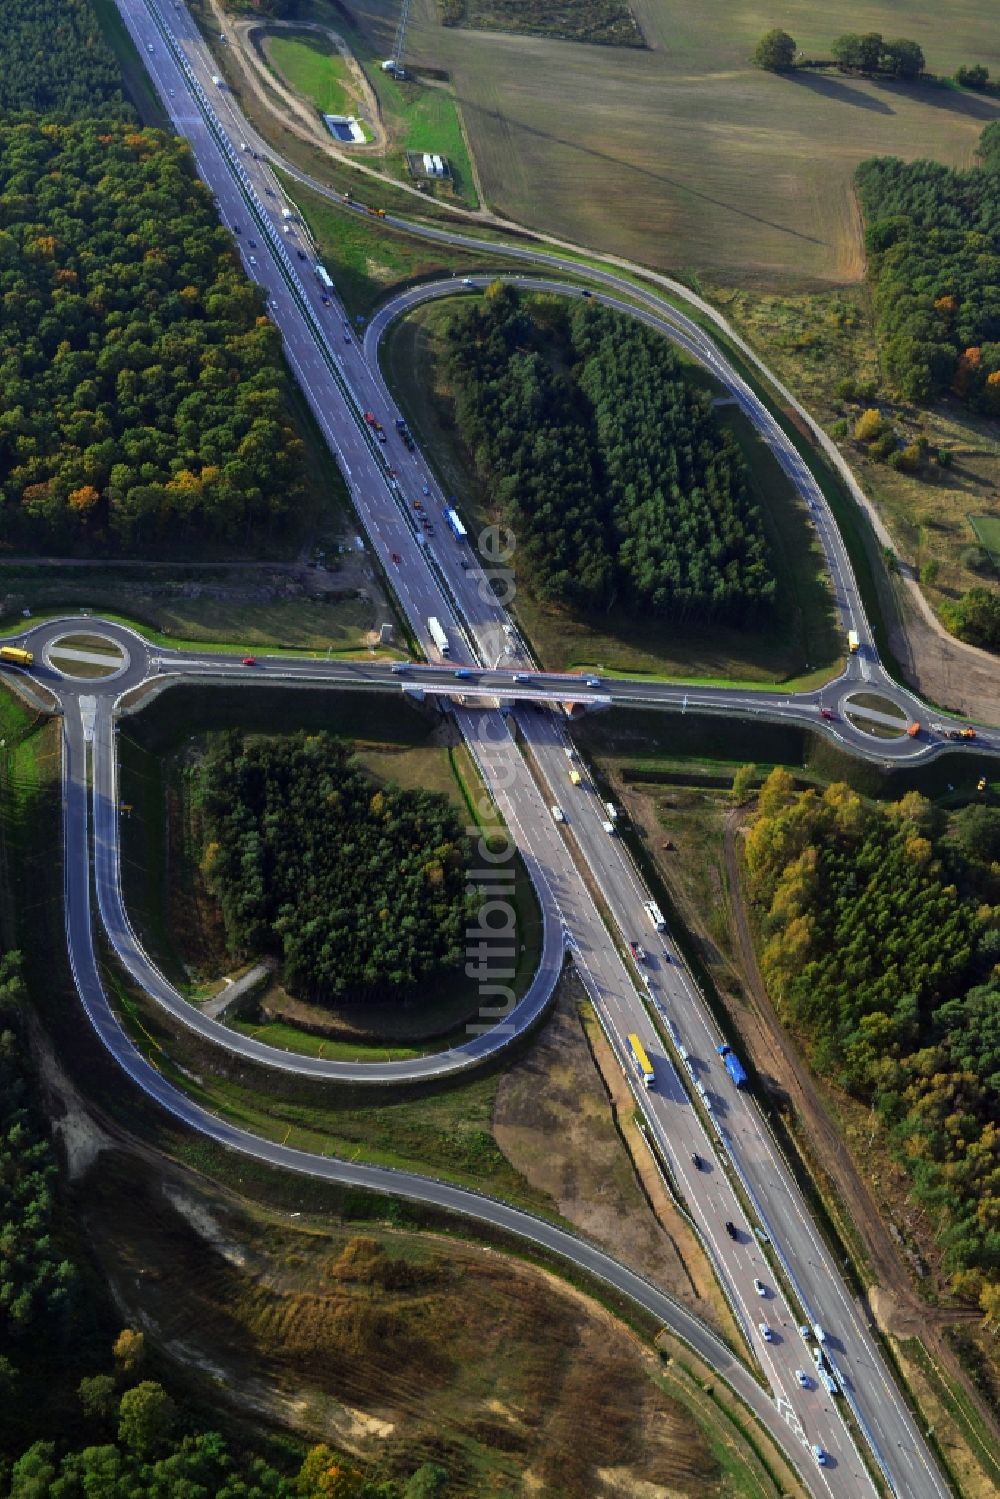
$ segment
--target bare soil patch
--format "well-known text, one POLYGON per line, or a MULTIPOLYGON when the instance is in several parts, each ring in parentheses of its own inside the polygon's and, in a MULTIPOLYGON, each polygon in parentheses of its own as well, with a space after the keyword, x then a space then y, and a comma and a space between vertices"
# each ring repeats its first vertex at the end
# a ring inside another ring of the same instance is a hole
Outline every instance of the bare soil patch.
POLYGON ((631 1494, 712 1496, 721 1493, 719 1465, 687 1410, 652 1381, 660 1361, 606 1313, 548 1276, 487 1250, 378 1225, 296 1224, 252 1209, 179 1168, 165 1167, 162 1180, 134 1158, 118 1153, 88 1183, 84 1221, 124 1311, 198 1384, 260 1421, 290 1427, 309 1441, 324 1440, 400 1473, 432 1459, 448 1467, 456 1491, 472 1495, 556 1490, 569 1499, 631 1494))
POLYGON ((676 1296, 725 1333, 735 1335, 723 1300, 695 1233, 671 1197, 634 1122, 635 1102, 576 979, 570 974, 561 981, 553 1013, 528 1054, 507 1071, 498 1089, 492 1131, 499 1147, 519 1172, 555 1201, 561 1214, 584 1234, 676 1296))

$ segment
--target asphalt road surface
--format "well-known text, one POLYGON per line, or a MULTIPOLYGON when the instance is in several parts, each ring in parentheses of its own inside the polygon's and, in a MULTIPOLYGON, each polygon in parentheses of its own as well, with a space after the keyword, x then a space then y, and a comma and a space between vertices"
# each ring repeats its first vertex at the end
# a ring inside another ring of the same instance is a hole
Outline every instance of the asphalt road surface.
MULTIPOLYGON (((812 1475, 821 1492, 867 1495, 872 1488, 835 1400, 814 1387, 800 1390, 794 1371, 807 1361, 794 1327, 796 1314, 823 1324, 840 1381, 873 1451, 900 1494, 941 1495, 945 1489, 869 1336, 863 1314, 846 1293, 751 1099, 708 1087, 718 1067, 708 1013, 683 970, 651 936, 654 994, 699 1063, 701 1088, 713 1093, 711 1112, 700 1111, 680 1083, 661 1030, 653 1027, 631 974, 576 866, 581 855, 620 933, 634 925, 643 893, 617 839, 600 843, 581 806, 559 825, 547 809, 563 787, 555 772, 558 728, 549 714, 519 709, 516 727, 544 794, 501 712, 460 708, 459 717, 493 796, 531 864, 541 899, 572 941, 575 960, 622 1057, 631 1031, 648 1043, 657 1085, 637 1092, 652 1130, 691 1195, 687 1201, 791 1434, 785 1446, 819 1443, 831 1460, 812 1475), (790 1280, 787 1293, 772 1274, 766 1303, 772 1342, 756 1331, 762 1302, 752 1285, 765 1263, 740 1211, 723 1158, 745 1184, 790 1280), (705 1184, 683 1171, 685 1150, 709 1164, 705 1184), (726 1213, 737 1228, 737 1240, 718 1230, 726 1213)), ((241 147, 249 135, 228 93, 213 82, 212 62, 183 8, 168 12, 136 0, 119 0, 123 16, 219 204, 220 215, 237 235, 249 274, 263 286, 290 363, 351 486, 370 544, 390 577, 400 555, 399 600, 430 659, 440 658, 428 620, 435 617, 448 635, 447 669, 475 670, 503 662, 508 671, 530 672, 531 662, 493 589, 462 563, 458 542, 445 547, 417 520, 404 484, 419 483, 438 506, 442 499, 418 452, 404 458, 380 376, 346 326, 342 308, 324 291, 284 228, 283 205, 265 164, 241 147), (367 412, 385 427, 381 437, 367 412)), ((155 998, 157 982, 128 928, 116 873, 117 815, 111 716, 103 690, 69 696, 63 691, 68 743, 91 732, 95 743, 94 834, 102 913, 125 964, 138 965, 155 998)), ((79 828, 81 755, 67 751, 67 825, 75 841, 66 856, 69 936, 78 977, 85 960, 80 912, 87 880, 87 847, 79 828)), ((881 672, 846 557, 831 522, 827 544, 839 607, 863 640, 855 667, 866 683, 881 672)), ((229 1129, 170 1093, 168 1106, 219 1137, 229 1129)), ((135 1064, 105 1028, 102 1034, 132 1076, 135 1064)))

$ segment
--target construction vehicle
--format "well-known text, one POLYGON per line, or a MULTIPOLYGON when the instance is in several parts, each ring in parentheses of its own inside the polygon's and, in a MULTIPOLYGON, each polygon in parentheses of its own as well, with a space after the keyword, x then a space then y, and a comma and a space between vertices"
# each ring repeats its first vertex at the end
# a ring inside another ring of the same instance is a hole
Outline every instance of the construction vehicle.
POLYGON ((32 666, 34 662, 33 652, 18 647, 4 646, 0 648, 0 662, 26 667, 32 666))
POLYGON ((858 652, 860 643, 858 635, 856 631, 852 629, 848 632, 848 642, 849 652, 853 654, 858 652))
POLYGON ((976 739, 976 730, 969 726, 965 726, 960 732, 959 738, 964 741, 971 741, 976 739))

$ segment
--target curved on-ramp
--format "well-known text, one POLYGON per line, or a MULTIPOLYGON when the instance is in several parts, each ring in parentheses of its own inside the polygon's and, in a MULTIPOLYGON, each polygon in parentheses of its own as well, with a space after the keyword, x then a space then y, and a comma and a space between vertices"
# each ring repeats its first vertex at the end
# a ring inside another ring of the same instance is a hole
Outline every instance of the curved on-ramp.
MULTIPOLYGON (((800 1451, 775 1404, 731 1350, 693 1315, 650 1282, 592 1244, 534 1215, 477 1192, 412 1172, 345 1161, 294 1149, 253 1135, 204 1110, 171 1083, 139 1051, 120 1026, 101 981, 93 939, 88 850, 87 742, 83 730, 67 718, 63 735, 63 801, 65 864, 65 929, 71 971, 85 1011, 96 1034, 121 1070, 149 1098, 180 1122, 226 1148, 281 1169, 343 1185, 418 1202, 486 1224, 557 1255, 624 1296, 669 1328, 722 1377, 795 1465, 800 1451)), ((92 796, 95 825, 105 794, 94 779, 92 796)), ((800 1475, 809 1491, 819 1496, 823 1491, 807 1469, 800 1475)), ((110 715, 104 715, 104 733, 110 729, 110 715)), ((101 725, 95 724, 95 745, 101 725)))
MULTIPOLYGON (((202 1013, 173 987, 144 950, 127 913, 121 884, 118 775, 113 709, 109 697, 98 698, 94 710, 92 771, 93 783, 94 872, 99 916, 118 958, 142 990, 184 1026, 207 1041, 252 1062, 301 1075, 334 1081, 386 1084, 446 1077, 481 1063, 533 1028, 550 1003, 564 963, 564 933, 539 877, 530 848, 519 848, 535 887, 544 926, 541 960, 528 989, 502 1022, 446 1050, 404 1060, 373 1062, 339 1061, 288 1051, 243 1035, 202 1013)), ((86 807, 71 799, 67 803, 67 858, 87 859, 86 807)), ((67 714, 66 731, 72 740, 77 732, 71 709, 67 714)), ((73 777, 81 768, 75 761, 64 764, 64 774, 73 777)))

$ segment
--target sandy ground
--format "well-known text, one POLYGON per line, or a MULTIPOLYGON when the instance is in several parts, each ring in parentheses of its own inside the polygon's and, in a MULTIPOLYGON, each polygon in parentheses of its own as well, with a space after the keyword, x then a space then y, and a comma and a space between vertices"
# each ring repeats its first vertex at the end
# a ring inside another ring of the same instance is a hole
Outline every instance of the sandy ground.
POLYGON ((574 978, 564 978, 549 1025, 528 1054, 505 1075, 498 1092, 494 1118, 494 1137, 509 1160, 533 1185, 547 1192, 578 1230, 688 1304, 698 1314, 735 1339, 737 1335, 695 1233, 670 1196, 633 1121, 636 1104, 596 1023, 585 1033, 579 1009, 583 995, 574 978))

